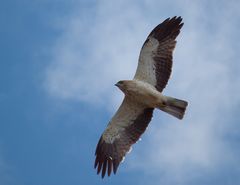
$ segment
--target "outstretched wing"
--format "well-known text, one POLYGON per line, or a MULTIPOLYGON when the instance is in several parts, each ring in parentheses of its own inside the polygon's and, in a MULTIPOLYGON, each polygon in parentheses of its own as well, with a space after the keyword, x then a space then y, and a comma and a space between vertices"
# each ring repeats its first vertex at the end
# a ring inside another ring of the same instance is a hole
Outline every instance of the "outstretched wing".
POLYGON ((105 175, 106 171, 107 171, 109 177, 113 170, 114 174, 115 174, 120 163, 133 144, 137 142, 137 141, 146 129, 148 125, 152 118, 153 108, 146 108, 133 102, 125 97, 121 105, 116 113, 110 122, 108 126, 102 135, 98 143, 95 154, 96 157, 95 162, 95 168, 97 168, 98 175, 102 170, 102 179, 105 175))
POLYGON ((136 79, 147 82, 156 87, 157 90, 161 92, 165 87, 167 83, 171 73, 172 63, 172 56, 176 43, 176 38, 180 32, 180 30, 183 25, 181 17, 174 17, 171 19, 169 18, 154 28, 145 41, 141 50, 137 70, 134 79, 136 79))

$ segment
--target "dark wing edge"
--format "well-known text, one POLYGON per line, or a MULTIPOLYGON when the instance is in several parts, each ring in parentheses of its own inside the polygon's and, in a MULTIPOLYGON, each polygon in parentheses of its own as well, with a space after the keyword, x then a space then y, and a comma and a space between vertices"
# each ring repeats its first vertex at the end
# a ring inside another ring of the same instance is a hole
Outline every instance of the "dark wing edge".
POLYGON ((182 20, 181 16, 177 17, 178 16, 174 16, 172 19, 168 18, 154 28, 148 36, 149 38, 150 36, 155 38, 160 42, 164 40, 166 40, 167 37, 171 37, 174 40, 179 35, 180 31, 180 30, 184 24, 183 22, 182 24, 182 20))
POLYGON ((147 108, 143 110, 143 111, 134 121, 132 124, 127 127, 120 133, 120 137, 115 139, 112 143, 106 143, 103 138, 102 135, 98 143, 96 148, 95 155, 96 156, 95 161, 94 168, 97 168, 97 174, 98 174, 102 171, 101 175, 103 179, 107 171, 108 176, 110 176, 112 172, 112 170, 115 175, 116 173, 119 165, 121 161, 122 161, 126 154, 130 149, 133 144, 137 142, 146 129, 148 125, 151 120, 154 108, 147 108))
POLYGON ((159 44, 157 50, 154 54, 153 58, 155 62, 156 72, 155 70, 157 83, 155 87, 156 87, 158 91, 162 92, 162 91, 166 86, 171 74, 172 68, 172 59, 173 51, 175 47, 176 43, 176 37, 178 36, 183 25, 181 17, 176 17, 175 15, 175 17, 167 19, 153 29, 151 33, 149 35, 143 46, 143 48, 146 42, 147 42, 149 37, 152 37, 158 40, 159 44))

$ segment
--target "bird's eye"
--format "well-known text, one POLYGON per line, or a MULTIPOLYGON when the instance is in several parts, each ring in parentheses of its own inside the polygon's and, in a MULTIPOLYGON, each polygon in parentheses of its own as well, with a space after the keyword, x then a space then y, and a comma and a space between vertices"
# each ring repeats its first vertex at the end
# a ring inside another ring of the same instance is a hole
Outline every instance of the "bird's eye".
POLYGON ((123 81, 120 81, 117 83, 122 84, 123 84, 123 81))

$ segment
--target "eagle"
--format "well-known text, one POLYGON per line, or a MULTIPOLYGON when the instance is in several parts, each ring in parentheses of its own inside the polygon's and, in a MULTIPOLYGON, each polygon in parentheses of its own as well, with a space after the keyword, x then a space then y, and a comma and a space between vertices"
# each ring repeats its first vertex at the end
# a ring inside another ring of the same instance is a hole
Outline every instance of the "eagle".
POLYGON ((121 80, 115 84, 125 95, 122 103, 117 111, 110 121, 107 127, 101 136, 97 145, 95 153, 95 163, 93 167, 97 169, 97 174, 101 173, 103 179, 107 171, 109 177, 113 171, 115 175, 120 163, 124 158, 126 154, 130 151, 132 145, 136 143, 144 132, 152 119, 154 108, 159 109, 179 119, 183 118, 188 103, 186 101, 163 95, 162 92, 169 80, 172 69, 172 57, 176 42, 176 37, 178 36, 183 25, 181 17, 175 17, 177 16, 167 19, 155 27, 148 36, 141 49, 136 72, 133 80, 121 80))

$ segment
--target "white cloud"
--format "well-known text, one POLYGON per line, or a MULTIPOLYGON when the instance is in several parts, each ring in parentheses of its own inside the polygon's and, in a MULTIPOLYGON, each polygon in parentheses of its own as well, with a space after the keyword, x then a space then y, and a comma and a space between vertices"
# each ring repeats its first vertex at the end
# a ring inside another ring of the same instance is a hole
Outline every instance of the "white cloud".
POLYGON ((53 60, 46 73, 45 87, 52 96, 65 99, 73 99, 89 103, 98 102, 99 106, 107 106, 113 113, 112 107, 117 107, 121 99, 120 93, 112 85, 120 79, 131 79, 135 71, 139 52, 142 43, 152 27, 170 15, 181 14, 185 23, 181 34, 178 38, 178 42, 174 57, 174 65, 173 74, 165 93, 174 96, 188 100, 190 104, 185 119, 181 122, 158 113, 155 114, 155 119, 152 124, 146 139, 147 146, 142 146, 143 149, 132 153, 132 161, 127 162, 131 168, 138 168, 140 164, 141 169, 148 171, 164 171, 165 177, 170 178, 172 182, 183 183, 194 177, 196 173, 202 173, 209 170, 213 172, 225 163, 231 163, 235 156, 233 150, 229 148, 223 136, 227 133, 231 132, 230 128, 234 121, 227 118, 230 111, 240 104, 240 99, 236 92, 240 91, 239 76, 236 69, 240 67, 238 61, 239 55, 236 49, 238 37, 239 21, 240 17, 238 11, 239 3, 235 1, 221 2, 216 1, 210 3, 206 1, 175 1, 163 2, 151 0, 153 1, 143 1, 138 5, 128 1, 115 2, 109 1, 101 1, 96 7, 94 14, 88 19, 74 12, 67 22, 62 35, 57 41, 53 51, 53 60), (176 174, 175 177, 171 177, 172 173, 176 174), (141 165, 138 161, 144 161, 141 165), (144 152, 145 148, 149 152, 144 152), (163 122, 172 122, 167 124, 163 122))
POLYGON ((128 14, 123 14, 120 7, 125 5, 119 4, 119 9, 111 9, 111 2, 107 1, 98 5, 96 9, 96 14, 93 18, 89 18, 89 22, 85 22, 84 18, 75 14, 69 21, 70 23, 66 25, 63 35, 58 40, 54 49, 53 60, 47 71, 46 87, 52 95, 62 98, 67 98, 88 102, 109 103, 113 101, 115 97, 111 93, 115 87, 112 85, 122 78, 130 78, 134 74, 137 63, 138 55, 143 40, 141 36, 144 24, 139 20, 144 20, 144 17, 133 7, 129 7, 128 14))

